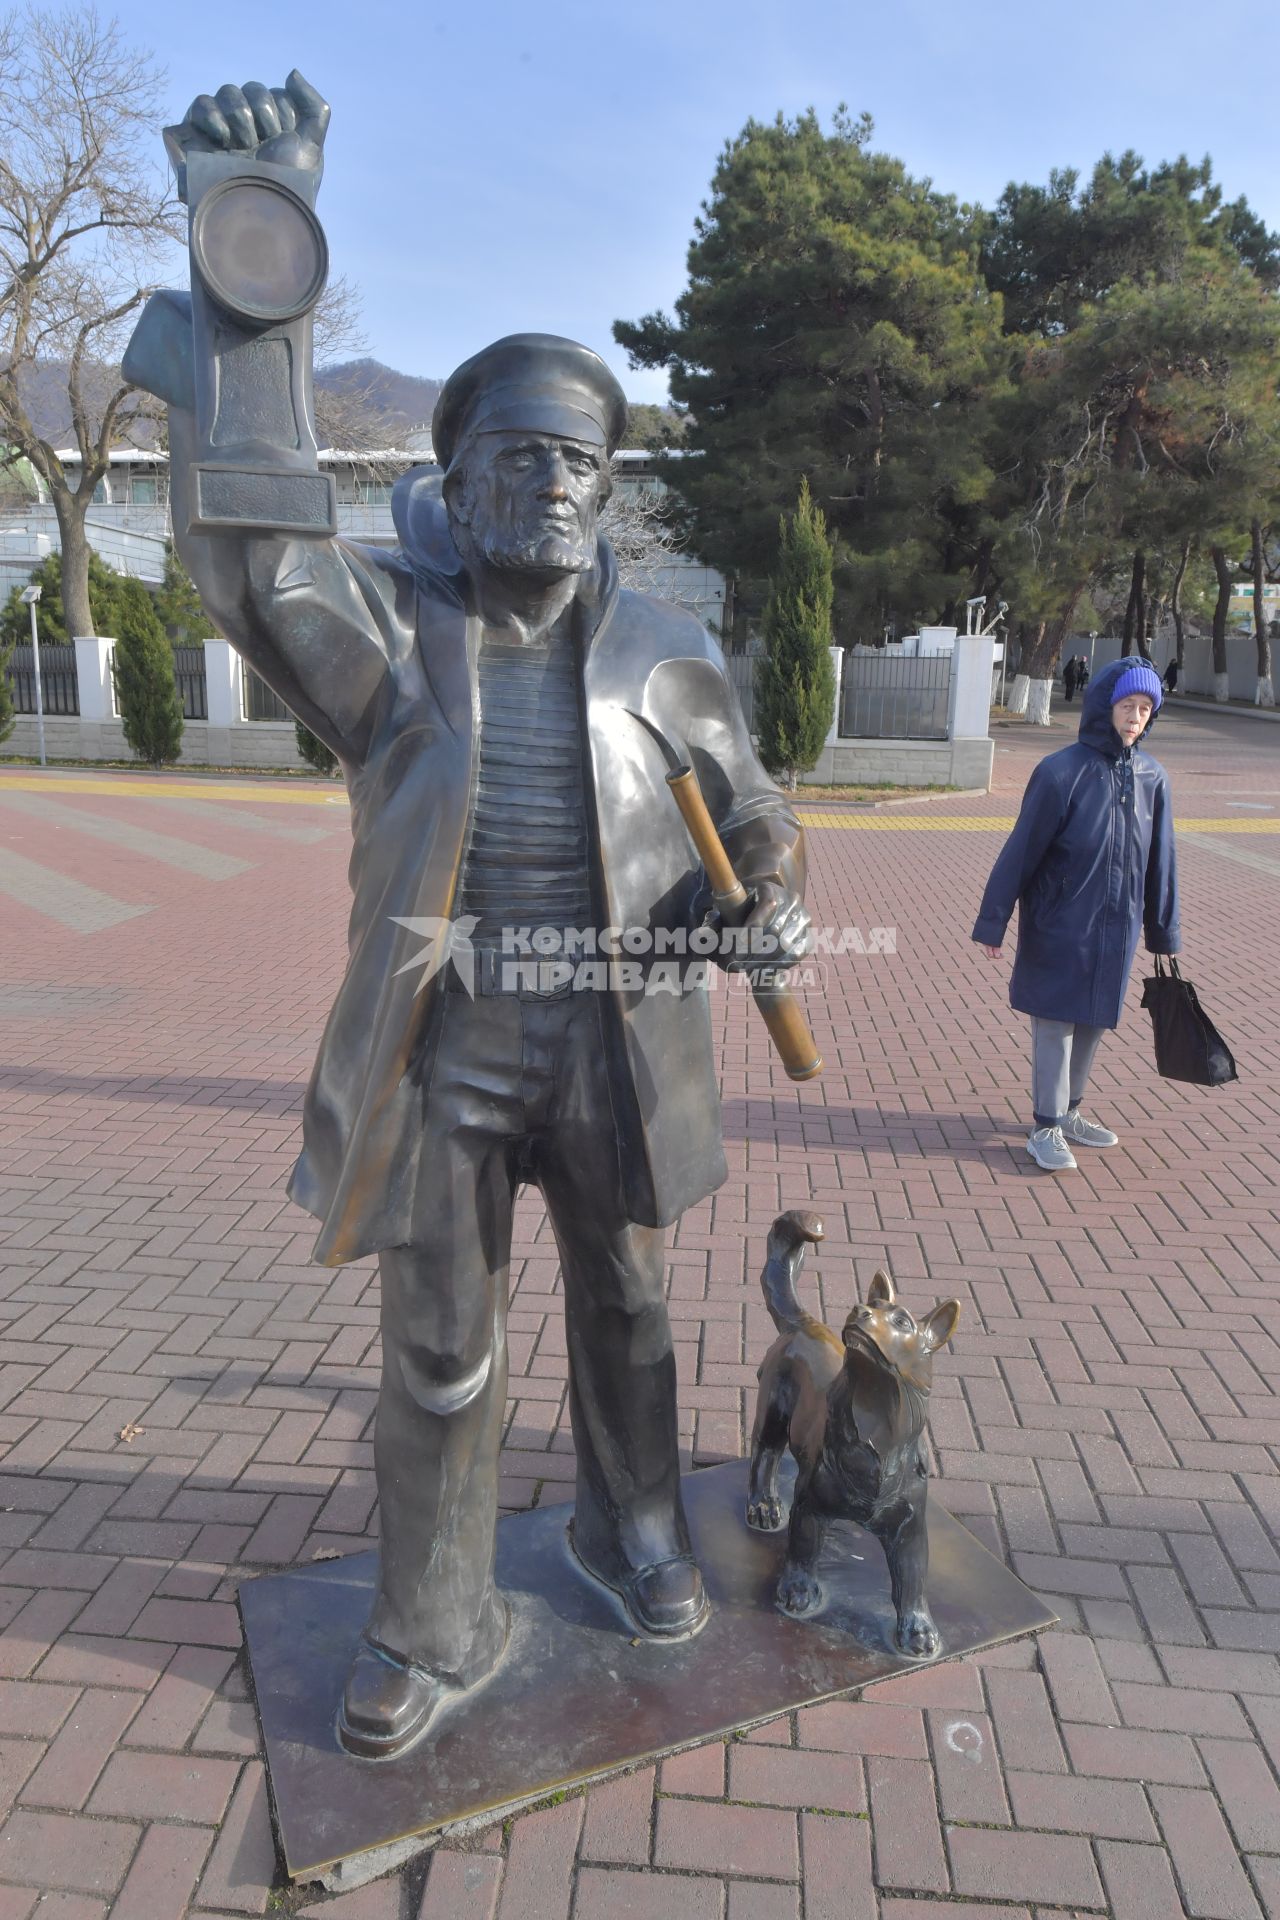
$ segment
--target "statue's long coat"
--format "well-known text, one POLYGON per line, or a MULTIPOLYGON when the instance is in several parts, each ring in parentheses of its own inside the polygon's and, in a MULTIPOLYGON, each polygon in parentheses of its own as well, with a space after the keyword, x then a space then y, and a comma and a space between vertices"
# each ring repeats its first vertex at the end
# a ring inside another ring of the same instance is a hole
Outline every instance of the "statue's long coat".
MULTIPOLYGON (((350 957, 305 1097, 303 1148, 290 1184, 291 1196, 323 1222, 314 1257, 333 1265, 409 1240, 441 982, 410 964, 425 944, 400 919, 449 917, 465 855, 479 748, 477 652, 481 626, 469 609, 468 580, 429 477, 412 472, 398 484, 393 504, 402 547, 395 552, 270 536, 184 536, 180 493, 190 417, 171 409, 176 539, 213 620, 283 699, 341 757, 352 803, 350 957)), ((596 893, 603 926, 689 929, 701 878, 657 743, 635 715, 641 711, 695 768, 730 855, 747 887, 766 880, 803 892, 803 831, 756 759, 718 645, 694 617, 665 603, 618 589, 611 553, 602 542, 596 568, 575 600, 588 750, 584 757, 596 893)), ((627 1210, 637 1224, 666 1225, 725 1179, 707 989, 684 982, 679 992, 609 992, 605 1023, 627 1210)))

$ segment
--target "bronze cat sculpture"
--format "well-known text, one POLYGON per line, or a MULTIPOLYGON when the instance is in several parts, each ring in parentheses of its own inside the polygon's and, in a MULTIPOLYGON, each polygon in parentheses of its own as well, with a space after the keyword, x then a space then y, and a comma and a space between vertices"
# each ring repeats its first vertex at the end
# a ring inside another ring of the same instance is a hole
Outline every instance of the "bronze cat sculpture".
POLYGON ((786 1519, 778 1485, 779 1463, 788 1446, 799 1469, 791 1502, 787 1556, 774 1598, 781 1611, 800 1617, 815 1613, 825 1600, 816 1569, 830 1524, 837 1520, 853 1521, 878 1538, 888 1560, 899 1650, 917 1658, 934 1657, 942 1646, 924 1594, 929 1556, 926 1521, 927 1471, 923 1434, 934 1353, 953 1333, 961 1309, 958 1300, 940 1301, 919 1324, 898 1302, 891 1277, 878 1270, 864 1304, 852 1310, 839 1337, 801 1307, 795 1287, 806 1244, 823 1239, 822 1221, 812 1212, 790 1211, 777 1217, 769 1234, 761 1287, 778 1335, 761 1364, 748 1487, 747 1524, 758 1531, 777 1531, 786 1519))

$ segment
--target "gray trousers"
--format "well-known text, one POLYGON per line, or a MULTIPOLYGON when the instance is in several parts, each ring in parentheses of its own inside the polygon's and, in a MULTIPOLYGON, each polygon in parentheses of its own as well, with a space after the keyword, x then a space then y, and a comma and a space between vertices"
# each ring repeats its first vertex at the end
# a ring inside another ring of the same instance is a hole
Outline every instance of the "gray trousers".
POLYGON ((557 1241, 563 1280, 570 1404, 578 1468, 573 1544, 590 1569, 616 1585, 629 1572, 690 1551, 680 1494, 675 1365, 665 1299, 663 1234, 630 1222, 625 1213, 598 995, 588 992, 551 1000, 504 994, 471 999, 449 991, 424 1097, 424 1141, 411 1244, 381 1253, 383 1375, 376 1424, 375 1467, 381 1514, 380 1589, 367 1630, 372 1640, 460 1686, 475 1684, 501 1653, 506 1619, 493 1579, 499 1455, 506 1391, 506 1316, 514 1199, 522 1181, 540 1186, 557 1241))
POLYGON ((1058 1125, 1082 1100, 1098 1045, 1106 1029, 1083 1024, 1031 1017, 1033 1117, 1038 1127, 1058 1125))

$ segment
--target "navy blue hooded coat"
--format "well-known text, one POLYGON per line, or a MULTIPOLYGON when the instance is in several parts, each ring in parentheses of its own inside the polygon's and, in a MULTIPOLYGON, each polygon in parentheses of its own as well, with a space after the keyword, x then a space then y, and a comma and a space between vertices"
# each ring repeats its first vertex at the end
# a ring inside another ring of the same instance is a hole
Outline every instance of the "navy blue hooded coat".
POLYGON ((1010 983, 1010 1006, 1032 1016, 1109 1028, 1116 1026, 1141 931, 1151 953, 1176 954, 1180 939, 1173 828, 1166 773, 1140 746, 1125 749, 1112 723, 1113 686, 1135 661, 1124 658, 1100 670, 1084 694, 1078 743, 1044 758, 1031 775, 1016 824, 991 873, 972 938, 983 945, 1000 946, 1015 905, 1019 906, 1018 947, 1010 983))

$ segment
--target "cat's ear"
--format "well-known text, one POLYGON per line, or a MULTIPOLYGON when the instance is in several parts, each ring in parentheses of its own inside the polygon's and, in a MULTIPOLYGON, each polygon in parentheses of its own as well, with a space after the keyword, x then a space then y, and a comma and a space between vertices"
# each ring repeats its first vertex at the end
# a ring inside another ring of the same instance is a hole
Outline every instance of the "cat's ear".
POLYGON ((961 1307, 958 1300, 952 1299, 937 1303, 919 1327, 922 1342, 932 1351, 950 1340, 960 1316, 961 1307))
POLYGON ((868 1290, 867 1303, 870 1307, 877 1308, 892 1306, 896 1300, 896 1294, 893 1283, 888 1273, 881 1269, 876 1272, 868 1290))

